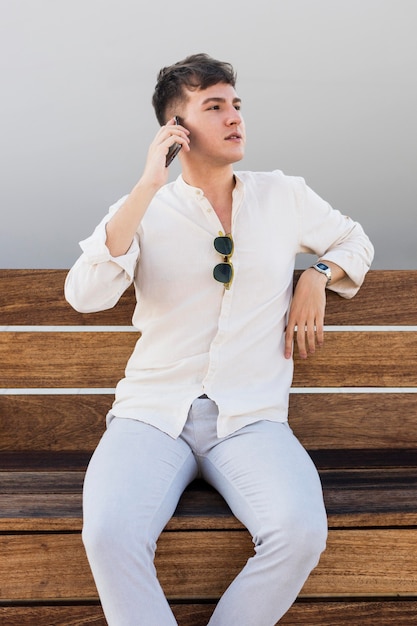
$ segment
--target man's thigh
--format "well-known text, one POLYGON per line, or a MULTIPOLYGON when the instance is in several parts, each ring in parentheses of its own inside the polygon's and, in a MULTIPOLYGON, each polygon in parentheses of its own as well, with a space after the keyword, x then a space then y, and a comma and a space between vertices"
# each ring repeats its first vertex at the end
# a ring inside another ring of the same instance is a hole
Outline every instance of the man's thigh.
POLYGON ((179 499, 184 489, 195 476, 197 472, 196 462, 188 445, 180 439, 174 439, 165 433, 145 423, 133 419, 114 418, 110 423, 91 459, 86 475, 84 490, 84 523, 96 523, 100 520, 106 520, 106 523, 127 533, 129 527, 149 528, 152 535, 155 540, 174 512, 179 499))
POLYGON ((261 527, 275 525, 286 526, 306 516, 312 523, 325 524, 326 520, 321 483, 315 466, 307 453, 287 424, 265 421, 261 421, 243 428, 215 445, 203 461, 203 475, 222 494, 234 513, 245 525, 254 536, 261 527))

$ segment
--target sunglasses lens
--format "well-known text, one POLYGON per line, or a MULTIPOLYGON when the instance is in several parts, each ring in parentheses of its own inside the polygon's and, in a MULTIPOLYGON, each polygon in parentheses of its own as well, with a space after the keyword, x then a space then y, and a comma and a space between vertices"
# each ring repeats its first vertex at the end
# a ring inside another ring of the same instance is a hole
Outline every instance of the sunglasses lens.
POLYGON ((213 275, 215 279, 219 282, 226 284, 230 283, 232 279, 232 272, 233 272, 231 264, 225 263, 220 263, 214 267, 213 271, 213 275))
POLYGON ((233 267, 229 259, 233 255, 234 246, 232 238, 227 236, 219 236, 214 239, 214 247, 216 251, 224 257, 224 262, 216 265, 213 270, 213 275, 216 281, 224 284, 226 289, 229 289, 231 283, 233 278, 233 267))
POLYGON ((233 242, 230 237, 222 236, 223 237, 218 237, 214 239, 214 246, 217 252, 224 256, 230 256, 233 251, 233 242))

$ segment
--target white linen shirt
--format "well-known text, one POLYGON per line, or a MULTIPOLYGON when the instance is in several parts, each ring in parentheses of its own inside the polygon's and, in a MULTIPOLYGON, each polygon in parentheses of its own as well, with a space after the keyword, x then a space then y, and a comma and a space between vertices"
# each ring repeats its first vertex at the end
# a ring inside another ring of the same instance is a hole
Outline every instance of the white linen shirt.
POLYGON ((222 232, 222 225, 202 190, 187 185, 181 176, 158 191, 145 214, 130 248, 125 255, 113 258, 106 246, 106 223, 127 197, 115 204, 90 237, 80 243, 83 253, 68 274, 65 287, 66 298, 77 311, 90 312, 113 307, 127 287, 134 281, 137 300, 132 323, 142 333, 127 364, 124 378, 117 385, 112 415, 144 421, 175 437, 181 433, 191 404, 196 397, 206 394, 217 403, 219 411, 217 431, 221 438, 248 424, 260 420, 287 421, 288 401, 293 372, 293 360, 284 358, 284 333, 292 292, 295 257, 300 252, 314 253, 338 264, 348 275, 333 287, 343 297, 351 298, 360 287, 373 258, 373 247, 360 225, 332 208, 306 185, 302 178, 290 177, 277 170, 273 172, 237 172, 232 207, 232 222, 234 279, 229 290, 213 278, 213 267, 223 260, 213 247, 214 238, 222 232))

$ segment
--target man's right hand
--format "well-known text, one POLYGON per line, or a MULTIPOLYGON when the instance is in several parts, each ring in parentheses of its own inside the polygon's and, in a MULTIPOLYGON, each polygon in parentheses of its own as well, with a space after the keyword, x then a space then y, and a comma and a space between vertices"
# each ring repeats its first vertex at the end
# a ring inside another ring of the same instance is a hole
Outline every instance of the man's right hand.
POLYGON ((150 145, 143 174, 141 178, 141 182, 159 188, 166 183, 168 176, 168 168, 166 168, 166 156, 170 147, 175 143, 181 144, 183 150, 189 151, 189 131, 181 125, 177 125, 174 118, 171 118, 166 125, 161 127, 150 145))

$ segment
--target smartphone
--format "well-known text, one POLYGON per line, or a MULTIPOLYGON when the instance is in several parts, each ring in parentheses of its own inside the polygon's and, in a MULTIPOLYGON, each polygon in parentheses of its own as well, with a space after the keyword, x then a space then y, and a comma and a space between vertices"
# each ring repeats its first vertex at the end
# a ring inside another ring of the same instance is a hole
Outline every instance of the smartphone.
MULTIPOLYGON (((181 148, 181 144, 175 143, 169 148, 167 155, 166 156, 166 163, 165 167, 168 167, 177 155, 181 148)), ((179 124, 179 120, 178 116, 175 116, 175 122, 177 126, 179 124)))

